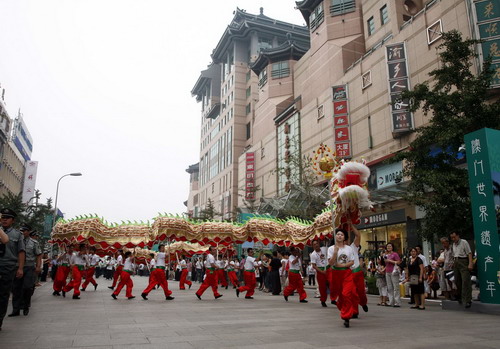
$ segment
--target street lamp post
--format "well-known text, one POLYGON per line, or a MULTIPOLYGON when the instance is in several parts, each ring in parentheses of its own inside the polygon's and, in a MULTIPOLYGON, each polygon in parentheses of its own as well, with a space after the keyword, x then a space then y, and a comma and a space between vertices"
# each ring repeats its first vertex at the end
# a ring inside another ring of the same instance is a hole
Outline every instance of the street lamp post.
MULTIPOLYGON (((55 201, 54 210, 52 226, 52 231, 54 229, 57 217, 57 209, 58 193, 60 181, 65 177, 70 176, 82 176, 82 173, 78 173, 72 173, 66 174, 59 178, 59 179, 57 183, 55 201)), ((53 256, 53 252, 54 244, 52 244, 52 254, 53 256)))

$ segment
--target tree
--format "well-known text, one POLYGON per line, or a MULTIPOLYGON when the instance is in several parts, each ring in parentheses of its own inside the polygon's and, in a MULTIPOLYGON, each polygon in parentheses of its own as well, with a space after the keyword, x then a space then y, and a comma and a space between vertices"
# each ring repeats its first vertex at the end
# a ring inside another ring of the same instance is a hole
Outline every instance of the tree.
POLYGON ((17 216, 15 220, 15 227, 19 228, 21 224, 27 224, 31 226, 33 230, 43 233, 45 229, 44 230, 46 216, 50 216, 53 214, 52 201, 50 197, 45 204, 38 203, 41 196, 40 191, 36 190, 35 195, 27 204, 22 202, 22 194, 15 195, 11 193, 6 194, 0 197, 0 208, 9 208, 16 212, 17 216))
POLYGON ((221 216, 221 213, 216 210, 213 201, 209 198, 206 205, 205 209, 201 210, 199 214, 199 219, 205 221, 212 221, 217 216, 221 216))
POLYGON ((422 109, 425 116, 430 116, 429 123, 416 129, 417 136, 408 149, 397 154, 391 161, 404 161, 404 175, 411 178, 405 199, 411 203, 422 207, 426 213, 425 221, 419 232, 424 237, 430 240, 437 235, 441 236, 456 230, 464 237, 470 238, 473 230, 467 169, 459 165, 460 152, 464 142, 464 135, 482 128, 500 128, 500 102, 491 100, 490 82, 494 74, 491 70, 490 60, 486 59, 480 73, 476 75, 472 71, 473 63, 477 57, 474 48, 480 41, 467 39, 465 41, 457 30, 442 34, 443 43, 439 46, 440 64, 438 68, 430 72, 431 81, 416 85, 412 91, 405 91, 402 95, 403 99, 409 98, 411 111, 422 109))

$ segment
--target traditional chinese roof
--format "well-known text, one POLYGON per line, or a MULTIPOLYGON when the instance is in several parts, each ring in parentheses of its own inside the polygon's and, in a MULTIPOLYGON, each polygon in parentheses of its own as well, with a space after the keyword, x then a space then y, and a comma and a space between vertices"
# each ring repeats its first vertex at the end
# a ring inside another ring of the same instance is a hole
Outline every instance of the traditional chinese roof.
POLYGON ((253 70, 255 74, 259 75, 261 71, 265 69, 270 63, 272 63, 289 60, 293 60, 297 61, 309 50, 309 46, 306 47, 301 45, 292 39, 292 35, 289 33, 287 33, 287 39, 284 43, 277 47, 262 50, 259 55, 255 62, 251 65, 251 69, 253 70))
POLYGON ((304 18, 306 22, 307 26, 309 26, 309 19, 310 15, 314 10, 323 0, 305 0, 301 1, 296 1, 296 8, 300 11, 304 18))
POLYGON ((307 27, 288 23, 276 20, 264 15, 261 7, 259 15, 250 14, 243 10, 237 8, 233 19, 230 24, 226 29, 211 55, 214 62, 219 64, 224 58, 224 56, 234 39, 239 39, 247 37, 253 31, 257 31, 261 33, 267 33, 274 36, 282 34, 284 37, 287 33, 291 33, 293 37, 303 45, 309 43, 309 31, 307 27))
POLYGON ((199 171, 199 163, 195 163, 197 164, 190 165, 186 171, 186 172, 191 174, 192 173, 200 172, 199 171))
POLYGON ((212 86, 211 94, 216 96, 220 96, 220 66, 216 64, 211 63, 206 70, 201 71, 200 75, 197 81, 191 91, 192 96, 196 96, 196 100, 201 102, 202 94, 207 84, 210 84, 212 79, 213 79, 216 86, 212 86))

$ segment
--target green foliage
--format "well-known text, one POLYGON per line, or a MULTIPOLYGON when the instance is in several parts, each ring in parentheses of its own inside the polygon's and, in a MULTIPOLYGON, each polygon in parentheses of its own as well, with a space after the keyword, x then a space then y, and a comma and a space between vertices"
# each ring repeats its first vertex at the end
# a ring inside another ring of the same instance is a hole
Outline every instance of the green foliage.
POLYGON ((9 193, 0 197, 0 208, 9 208, 16 212, 18 216, 17 216, 14 227, 19 228, 21 224, 29 224, 32 228, 32 229, 42 233, 44 232, 45 217, 53 214, 52 199, 48 198, 46 204, 41 204, 38 202, 41 196, 40 192, 36 189, 35 196, 26 204, 22 202, 22 194, 14 195, 9 193))
POLYGON ((443 236, 453 231, 459 231, 462 237, 470 238, 473 232, 467 170, 462 166, 457 166, 457 152, 464 142, 464 135, 484 127, 500 129, 500 103, 489 88, 492 73, 488 59, 479 74, 473 73, 473 64, 477 56, 474 50, 479 41, 464 39, 458 31, 443 33, 443 43, 438 47, 440 59, 439 67, 429 73, 430 81, 415 86, 413 90, 404 92, 402 98, 409 98, 412 112, 420 109, 430 118, 428 123, 416 130, 417 137, 410 145, 409 149, 396 155, 391 161, 404 161, 404 175, 411 178, 406 199, 413 204, 423 207, 426 213, 425 221, 419 233, 424 237, 430 240, 437 236, 443 236), (436 156, 430 156, 431 149, 442 149, 436 156))
POLYGON ((213 201, 209 198, 207 202, 207 207, 206 205, 205 209, 201 210, 199 214, 199 218, 203 221, 213 221, 216 216, 221 216, 221 213, 216 210, 213 201))

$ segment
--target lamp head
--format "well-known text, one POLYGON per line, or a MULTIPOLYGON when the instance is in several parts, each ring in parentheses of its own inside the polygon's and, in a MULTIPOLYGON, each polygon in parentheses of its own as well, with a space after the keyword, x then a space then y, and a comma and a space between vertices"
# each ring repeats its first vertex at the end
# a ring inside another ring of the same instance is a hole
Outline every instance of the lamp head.
POLYGON ((82 176, 82 173, 70 173, 70 176, 82 176))

